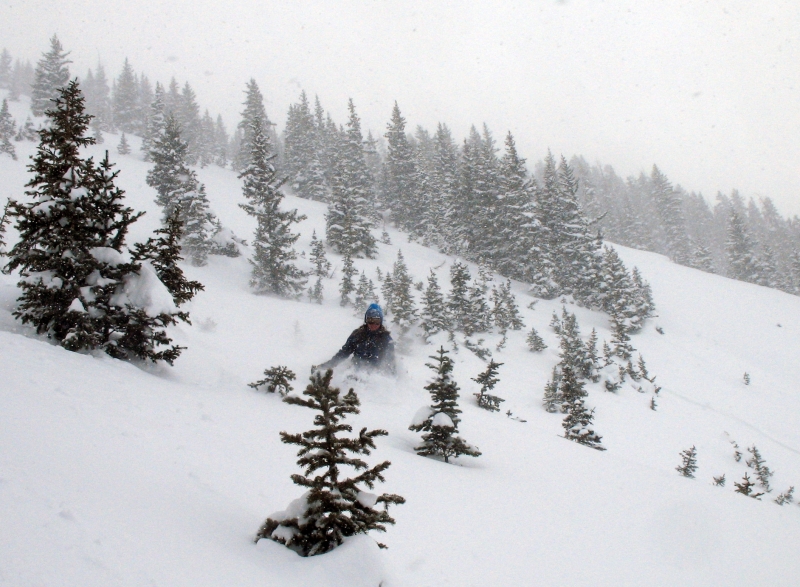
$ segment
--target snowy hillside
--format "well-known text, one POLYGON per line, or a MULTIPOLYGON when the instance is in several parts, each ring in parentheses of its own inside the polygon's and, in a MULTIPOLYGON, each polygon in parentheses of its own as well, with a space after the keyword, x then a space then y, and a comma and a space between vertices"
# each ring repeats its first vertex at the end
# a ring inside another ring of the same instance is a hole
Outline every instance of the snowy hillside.
MULTIPOLYGON (((252 295, 248 286, 250 268, 246 258, 211 257, 207 267, 184 269, 206 289, 187 305, 193 322, 170 330, 176 342, 188 348, 173 366, 137 366, 105 357, 69 353, 18 324, 11 315, 18 292, 14 274, 0 277, 0 586, 178 586, 263 585, 331 587, 517 585, 625 586, 796 585, 800 576, 800 506, 774 504, 777 495, 800 483, 800 360, 800 297, 681 267, 656 254, 618 248, 627 266, 637 266, 652 286, 658 313, 632 341, 663 388, 654 412, 649 397, 627 386, 615 394, 590 383, 587 404, 595 409, 595 427, 607 451, 595 451, 562 438, 561 415, 548 413, 541 406, 543 389, 558 358, 558 340, 548 324, 562 306, 559 300, 533 302, 522 283, 513 286, 527 328, 510 332, 506 347, 497 351, 500 334, 480 335, 501 366, 496 394, 506 400, 498 414, 475 406, 476 378, 486 364, 462 345, 453 356, 463 412, 459 433, 483 453, 448 464, 414 454, 420 436, 407 429, 417 411, 431 400, 424 388, 433 373, 425 365, 437 346, 424 344, 416 330, 400 354, 397 379, 376 375, 345 381, 346 368, 335 374, 338 382, 355 388, 363 407, 350 424, 388 430, 369 462, 391 461, 381 492, 398 493, 407 502, 390 510, 397 522, 385 535, 352 539, 330 554, 304 559, 277 543, 251 540, 265 518, 303 493, 288 477, 297 471, 296 448, 280 443, 279 431, 300 432, 311 428, 313 413, 247 387, 269 367, 284 364, 297 373, 296 392, 305 387, 310 367, 331 357, 362 318, 338 303, 338 275, 326 281, 323 305, 252 295), (746 448, 756 445, 773 472, 772 492, 755 501, 733 491, 748 470, 746 448), (693 480, 678 475, 679 453, 695 445, 699 467, 693 480), (524 337, 534 326, 549 346, 542 354, 529 352, 524 337), (725 487, 714 486, 711 479, 725 474, 725 487), (746 457, 735 461, 733 440, 746 457), (379 551, 373 537, 390 546, 379 551)), ((161 217, 134 137, 132 155, 116 155, 117 135, 106 135, 106 144, 91 148, 97 159, 109 148, 130 207, 148 213, 132 227, 129 244, 147 238, 161 217)), ((453 259, 413 243, 388 227, 392 245, 380 244, 378 259, 355 261, 377 285, 377 270, 388 272, 401 249, 414 280, 423 281, 432 267, 446 290, 453 259)), ((239 207, 242 188, 233 171, 213 167, 197 170, 216 215, 239 236, 250 240, 255 224, 239 207)), ((33 142, 15 143, 19 161, 0 155, 0 200, 22 197, 33 142)), ((306 215, 297 249, 308 254, 312 231, 323 236, 325 205, 288 196, 283 203, 306 215)), ((585 339, 595 327, 601 341, 610 339, 608 316, 571 305, 585 339)), ((16 120, 25 119, 21 104, 11 104, 16 120)), ((341 257, 328 253, 340 269, 341 257)))

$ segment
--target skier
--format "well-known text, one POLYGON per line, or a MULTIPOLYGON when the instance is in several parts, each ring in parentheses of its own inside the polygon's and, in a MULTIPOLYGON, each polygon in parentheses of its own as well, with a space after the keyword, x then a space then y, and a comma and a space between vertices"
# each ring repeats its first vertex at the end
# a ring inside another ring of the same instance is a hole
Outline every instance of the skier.
POLYGON ((365 314, 364 324, 353 331, 341 349, 328 361, 318 366, 311 368, 314 370, 332 368, 353 354, 353 363, 358 367, 364 367, 375 368, 393 374, 395 373, 394 350, 394 343, 390 333, 383 325, 383 313, 378 303, 371 303, 365 314))

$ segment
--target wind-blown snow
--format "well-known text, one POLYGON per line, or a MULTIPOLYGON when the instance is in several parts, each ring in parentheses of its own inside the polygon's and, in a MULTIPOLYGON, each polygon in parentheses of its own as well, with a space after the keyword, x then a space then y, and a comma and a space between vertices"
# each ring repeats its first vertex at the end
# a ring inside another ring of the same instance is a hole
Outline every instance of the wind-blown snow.
MULTIPOLYGON (((419 406, 431 403, 424 386, 434 375, 425 364, 447 337, 441 334, 426 347, 415 333, 400 357, 397 379, 337 368, 333 380, 344 390, 354 388, 361 400, 361 413, 345 420, 355 428, 386 429, 368 463, 393 462, 374 493, 398 493, 408 502, 390 510, 397 523, 384 534, 353 538, 331 553, 306 559, 270 540, 253 543, 253 536, 269 513, 292 504, 305 491, 288 478, 298 471, 295 447, 280 443, 279 431, 301 432, 312 428, 314 412, 247 387, 270 366, 285 365, 297 373, 296 395, 306 386, 310 366, 331 358, 364 314, 338 305, 338 279, 326 280, 323 305, 252 295, 247 258, 210 257, 208 267, 184 269, 207 287, 188 306, 193 322, 169 329, 176 343, 187 348, 174 366, 137 366, 102 356, 69 353, 13 320, 17 276, 0 274, 0 544, 0 585, 169 586, 280 585, 284 587, 558 585, 603 587, 745 585, 795 586, 800 575, 800 507, 771 501, 791 485, 800 486, 800 361, 800 298, 678 266, 655 254, 618 248, 627 265, 637 265, 653 287, 658 313, 632 341, 661 387, 656 412, 650 409, 650 395, 625 386, 616 395, 590 383, 586 401, 607 452, 595 451, 562 438, 561 414, 547 414, 541 407, 542 391, 558 358, 557 338, 547 326, 560 301, 540 301, 532 311, 523 284, 513 284, 527 329, 510 332, 506 348, 495 351, 500 334, 481 335, 501 367, 495 392, 518 420, 477 408, 473 395, 479 388, 472 380, 486 365, 460 344, 453 375, 461 387, 459 436, 481 448, 482 456, 449 464, 414 454, 420 435, 407 429, 419 406), (733 459, 732 439, 742 448, 756 444, 774 473, 773 492, 757 501, 733 492, 733 483, 751 469, 733 459), (694 445, 699 457, 695 480, 679 476, 679 452, 694 445), (550 348, 531 354, 524 338, 534 325, 550 348), (725 487, 712 486, 712 476, 727 475, 725 487), (379 551, 374 538, 390 546, 379 551)), ((412 276, 419 281, 434 267, 440 284, 447 284, 451 259, 413 243, 389 227, 393 246, 379 244, 378 259, 355 261, 373 280, 378 266, 385 274, 401 249, 412 276)), ((138 141, 130 138, 133 155, 116 157, 129 207, 149 213, 133 226, 128 244, 150 237, 161 216, 144 181, 148 165, 138 159, 138 141)), ((233 172, 212 167, 198 170, 217 216, 235 233, 249 240, 255 225, 237 206, 240 184, 233 172)), ((0 196, 22 197, 32 143, 16 143, 19 162, 0 155, 0 196)), ((297 249, 307 251, 313 229, 324 235, 324 205, 287 196, 284 203, 306 215, 297 249)), ((607 316, 570 305, 585 338, 596 327, 601 340, 610 338, 607 316)), ((150 291, 150 312, 168 304, 150 291)), ((136 299, 141 282, 125 294, 136 299)), ((329 254, 334 266, 341 267, 341 257, 329 254)))

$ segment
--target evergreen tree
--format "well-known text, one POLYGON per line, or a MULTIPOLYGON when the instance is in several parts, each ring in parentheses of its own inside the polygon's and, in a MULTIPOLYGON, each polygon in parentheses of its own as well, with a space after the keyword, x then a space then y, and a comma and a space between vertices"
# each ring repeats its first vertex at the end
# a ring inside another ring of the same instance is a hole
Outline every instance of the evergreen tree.
POLYGON ((366 307, 372 302, 376 302, 377 298, 374 284, 371 280, 367 278, 366 274, 362 271, 355 291, 355 295, 353 304, 356 317, 357 316, 361 316, 366 311, 366 307))
POLYGON ((734 482, 734 486, 736 487, 735 491, 752 498, 757 499, 765 494, 762 492, 755 493, 753 490, 755 483, 751 481, 747 473, 745 473, 744 477, 740 483, 734 482))
POLYGON ((349 438, 341 434, 352 432, 352 427, 342 422, 348 414, 359 414, 360 401, 352 389, 342 397, 339 389, 330 385, 333 370, 329 369, 324 375, 319 372, 312 373, 311 382, 303 393, 304 397, 287 396, 283 401, 290 404, 306 407, 319 412, 314 421, 316 427, 301 434, 281 433, 281 442, 300 446, 297 463, 304 473, 292 475, 292 482, 309 490, 282 515, 273 514, 279 519, 268 518, 257 533, 256 540, 270 539, 283 544, 304 556, 323 554, 341 545, 346 537, 366 533, 372 530, 385 531, 386 525, 395 523, 387 511, 389 504, 403 504, 405 498, 392 494, 373 495, 359 486, 373 489, 376 481, 385 482, 383 474, 390 465, 389 460, 370 468, 358 455, 368 455, 376 448, 374 438, 389 434, 384 430, 361 430, 357 438, 349 438), (347 470, 344 466, 359 474, 350 478, 343 478, 347 470), (375 509, 377 504, 383 504, 383 510, 375 509))
POLYGON ((409 274, 402 253, 402 251, 398 250, 398 256, 393 266, 392 277, 393 290, 392 301, 392 322, 398 326, 401 331, 401 335, 406 333, 417 321, 417 315, 416 304, 412 292, 413 280, 409 274))
POLYGON ((422 436, 423 443, 414 449, 421 456, 442 456, 445 462, 449 462, 449 458, 464 455, 476 457, 481 454, 476 448, 470 445, 457 435, 461 411, 458 407, 459 388, 456 382, 452 379, 453 363, 444 348, 440 347, 436 355, 429 357, 436 362, 425 364, 435 372, 435 378, 424 388, 430 392, 433 402, 426 417, 419 422, 412 423, 409 429, 418 432, 425 432, 422 436))
POLYGON ((493 303, 492 314, 495 324, 504 336, 509 329, 514 330, 519 330, 525 327, 521 318, 515 297, 511 291, 511 281, 507 280, 505 283, 501 283, 499 288, 493 288, 492 293, 492 301, 493 303))
POLYGON ((559 393, 562 404, 562 410, 567 414, 562 423, 566 438, 598 450, 606 450, 601 444, 601 437, 592 428, 594 410, 587 410, 584 403, 584 398, 586 394, 583 381, 577 377, 571 365, 566 364, 562 365, 559 393))
POLYGON ((12 80, 12 57, 6 48, 4 48, 0 54, 0 89, 10 89, 12 80))
POLYGON ((346 252, 343 258, 342 279, 340 283, 340 306, 344 307, 352 304, 350 296, 356 289, 354 282, 354 277, 357 273, 352 258, 348 252, 346 252))
POLYGON ((250 283, 257 293, 268 293, 290 298, 299 298, 305 287, 308 276, 293 263, 297 256, 292 246, 300 236, 291 232, 292 226, 306 218, 295 210, 287 211, 279 209, 283 198, 280 188, 282 182, 276 179, 276 172, 272 162, 275 157, 262 120, 254 119, 250 131, 250 151, 247 166, 239 177, 244 179, 243 192, 248 204, 240 205, 248 214, 256 218, 258 223, 253 243, 254 253, 251 263, 253 270, 250 283))
POLYGON ((153 102, 149 105, 149 111, 147 124, 142 141, 141 150, 144 152, 144 161, 150 161, 150 153, 157 138, 164 132, 166 124, 165 115, 164 90, 160 83, 156 83, 153 102))
POLYGON ((314 275, 321 277, 327 277, 331 269, 331 264, 326 258, 324 241, 317 239, 315 230, 313 230, 310 246, 311 250, 310 257, 311 262, 314 267, 314 275))
POLYGON ((171 114, 166 120, 164 130, 154 141, 149 155, 154 164, 147 174, 147 183, 157 191, 156 201, 163 209, 162 224, 173 214, 176 209, 180 209, 180 219, 184 227, 183 248, 193 264, 197 266, 205 265, 207 256, 214 246, 212 238, 216 230, 215 216, 210 212, 204 184, 199 183, 195 172, 188 167, 186 159, 187 144, 181 139, 179 124, 171 114))
POLYGON ((125 133, 123 132, 119 143, 117 147, 117 152, 121 155, 127 155, 131 153, 130 147, 127 141, 125 133))
POLYGON ((113 91, 112 102, 114 126, 121 131, 131 134, 139 132, 139 115, 140 111, 138 85, 135 73, 127 58, 126 58, 121 72, 115 83, 113 91))
POLYGON ((455 252, 454 220, 456 216, 455 203, 455 196, 457 191, 458 173, 458 152, 450 131, 446 125, 439 123, 433 139, 431 168, 428 180, 431 199, 424 209, 421 229, 423 243, 427 246, 434 246, 447 253, 455 252))
POLYGON ((19 131, 15 137, 15 141, 35 141, 37 138, 37 131, 34 127, 33 123, 30 117, 27 117, 24 125, 20 125, 19 131))
POLYGON ((684 477, 694 478, 694 474, 698 467, 697 463, 696 450, 695 446, 692 447, 681 452, 682 463, 675 469, 684 477))
POLYGON ((556 365, 553 369, 551 377, 545 386, 543 398, 543 406, 548 413, 556 413, 561 407, 560 385, 561 377, 560 365, 556 365))
POLYGON ((359 120, 353 103, 350 99, 348 106, 350 114, 346 132, 342 140, 334 168, 330 203, 326 219, 326 239, 333 248, 340 252, 347 250, 355 257, 363 255, 373 259, 377 252, 375 239, 370 232, 373 227, 371 218, 374 207, 374 197, 371 178, 367 169, 362 146, 363 140, 359 120))
POLYGON ((296 374, 285 366, 275 366, 264 371, 264 379, 248 384, 249 387, 258 390, 259 387, 265 387, 267 392, 272 393, 278 392, 283 397, 287 396, 293 389, 290 382, 296 380, 296 374))
POLYGON ((405 132, 405 119, 401 114, 397 103, 395 102, 392 112, 391 120, 387 128, 386 138, 388 143, 386 162, 386 180, 383 197, 385 205, 391 209, 393 219, 399 227, 406 229, 414 225, 417 212, 415 198, 417 191, 414 181, 416 174, 413 151, 405 132))
POLYGON ((651 175, 651 195, 659 215, 665 238, 666 252, 675 263, 686 265, 691 265, 691 248, 688 237, 681 199, 664 174, 654 164, 651 175))
POLYGON ((16 126, 15 122, 9 112, 7 100, 3 99, 0 109, 0 154, 5 153, 9 155, 13 160, 17 159, 15 148, 11 141, 15 134, 16 126))
POLYGON ((767 493, 771 492, 769 480, 772 477, 773 473, 765 463, 765 461, 755 445, 747 448, 748 452, 751 454, 751 458, 746 461, 747 465, 754 470, 761 486, 762 486, 767 493))
POLYGON ((310 287, 308 293, 310 300, 319 304, 322 304, 324 297, 324 288, 322 282, 322 277, 318 277, 316 282, 315 282, 314 286, 310 287))
POLYGON ((0 216, 0 257, 6 256, 6 245, 5 238, 6 226, 10 221, 10 216, 9 211, 11 200, 9 199, 4 206, 2 216, 0 216))
POLYGON ((196 95, 187 81, 182 88, 175 115, 180 125, 182 138, 187 142, 187 162, 191 165, 195 165, 200 162, 201 140, 201 122, 199 106, 196 100, 196 95))
POLYGON ((480 392, 475 394, 477 400, 478 406, 490 411, 499 411, 499 404, 505 400, 489 393, 499 381, 497 374, 499 367, 504 363, 497 363, 492 359, 487 365, 487 369, 476 377, 472 379, 481 386, 480 392))
POLYGON ((725 247, 729 269, 729 276, 735 279, 755 283, 759 280, 759 265, 756 257, 754 244, 749 234, 746 224, 735 208, 730 207, 725 247))
POLYGON ((8 272, 19 268, 21 296, 13 316, 72 351, 102 349, 112 357, 163 360, 171 364, 180 355, 181 347, 171 345, 164 328, 179 319, 188 319, 188 315, 178 313, 176 306, 162 301, 159 308, 144 307, 139 291, 148 286, 157 298, 157 288, 170 291, 148 259, 130 258, 124 248, 128 227, 140 216, 122 204, 123 191, 114 185, 117 175, 107 157, 99 164, 81 157, 81 150, 95 141, 86 135, 90 117, 84 113, 84 101, 77 83, 73 81, 63 88, 53 110, 48 110, 49 126, 40 132, 41 142, 29 168, 34 175, 27 185, 30 203, 13 202, 11 206, 20 239, 9 254, 8 272))
POLYGON ((320 130, 316 127, 314 115, 311 111, 305 91, 301 93, 299 104, 290 105, 284 137, 284 147, 286 170, 290 178, 291 185, 297 195, 305 198, 326 201, 327 182, 320 156, 321 145, 319 136, 320 130))
POLYGON ((470 315, 472 308, 469 297, 469 285, 471 281, 471 277, 468 267, 464 264, 457 261, 451 266, 450 273, 451 290, 447 302, 447 307, 448 313, 452 321, 452 325, 455 330, 462 331, 469 336, 473 333, 469 330, 471 321, 470 315))
POLYGON ((547 346, 544 341, 538 333, 535 328, 532 327, 531 330, 526 339, 529 349, 533 352, 540 352, 544 350, 547 346))
POLYGON ((233 168, 238 171, 246 169, 249 164, 249 158, 252 151, 252 136, 254 123, 258 122, 262 127, 261 129, 265 136, 269 137, 269 129, 270 123, 263 105, 263 97, 255 80, 251 78, 246 87, 246 97, 242 114, 242 119, 239 123, 240 141, 232 162, 233 168))
POLYGON ((228 145, 229 141, 228 134, 221 115, 218 115, 215 123, 214 132, 214 163, 220 167, 224 168, 227 166, 229 158, 228 155, 228 145))
POLYGON ((452 327, 448 310, 434 271, 431 269, 427 279, 428 283, 423 295, 422 302, 422 307, 420 315, 421 324, 424 332, 424 337, 427 342, 430 337, 440 332, 450 331, 452 327))
POLYGON ((31 111, 36 116, 44 116, 45 112, 53 107, 53 101, 59 97, 59 91, 69 83, 70 75, 67 64, 72 63, 67 58, 69 53, 64 52, 61 44, 56 35, 50 38, 50 50, 43 54, 42 58, 37 64, 34 81, 31 90, 31 111))
POLYGON ((792 503, 794 499, 793 495, 794 493, 794 486, 790 486, 788 490, 780 494, 774 501, 779 505, 784 505, 788 503, 792 503))
POLYGON ((474 280, 469 289, 469 310, 464 331, 469 336, 477 332, 485 332, 491 330, 492 318, 492 313, 489 307, 488 300, 489 283, 491 278, 487 271, 481 266, 478 278, 474 280))

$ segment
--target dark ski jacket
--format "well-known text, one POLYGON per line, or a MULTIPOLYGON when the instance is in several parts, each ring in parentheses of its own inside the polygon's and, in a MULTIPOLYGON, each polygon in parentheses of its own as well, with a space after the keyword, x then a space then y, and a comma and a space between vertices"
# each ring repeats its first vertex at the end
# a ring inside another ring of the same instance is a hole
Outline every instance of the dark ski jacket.
POLYGON ((373 332, 369 331, 368 326, 363 324, 352 332, 343 346, 330 361, 322 366, 332 367, 344 360, 351 355, 353 356, 353 363, 358 366, 380 367, 394 373, 394 344, 390 332, 381 325, 379 329, 373 332))

